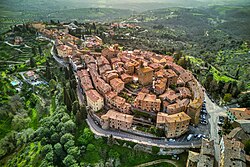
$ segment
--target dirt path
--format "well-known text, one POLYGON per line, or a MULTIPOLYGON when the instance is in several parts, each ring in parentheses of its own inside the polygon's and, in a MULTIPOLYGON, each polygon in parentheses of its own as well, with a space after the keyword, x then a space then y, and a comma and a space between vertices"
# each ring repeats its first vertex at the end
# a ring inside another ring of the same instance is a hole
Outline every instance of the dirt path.
POLYGON ((154 165, 165 162, 168 163, 169 163, 175 166, 176 167, 178 167, 177 163, 175 161, 166 159, 159 159, 161 160, 157 160, 145 163, 135 166, 136 167, 148 167, 146 166, 154 165))

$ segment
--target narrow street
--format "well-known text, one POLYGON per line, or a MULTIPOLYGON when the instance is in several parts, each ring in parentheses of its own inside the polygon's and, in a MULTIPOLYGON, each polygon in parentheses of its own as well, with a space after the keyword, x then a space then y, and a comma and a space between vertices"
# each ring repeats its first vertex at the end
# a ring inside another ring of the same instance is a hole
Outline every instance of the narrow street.
POLYGON ((210 140, 214 140, 215 142, 215 146, 214 144, 215 150, 215 159, 218 163, 219 162, 220 156, 220 148, 219 144, 220 140, 220 137, 218 133, 218 126, 217 122, 218 122, 219 115, 225 114, 226 110, 225 109, 220 107, 215 103, 212 102, 207 95, 208 94, 205 94, 206 106, 209 116, 210 116, 208 120, 209 120, 210 132, 210 140))

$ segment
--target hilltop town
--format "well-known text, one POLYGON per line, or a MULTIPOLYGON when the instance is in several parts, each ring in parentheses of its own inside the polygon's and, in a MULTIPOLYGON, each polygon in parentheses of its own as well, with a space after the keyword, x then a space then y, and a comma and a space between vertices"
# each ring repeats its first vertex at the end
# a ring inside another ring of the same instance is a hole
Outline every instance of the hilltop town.
POLYGON ((69 34, 64 31, 57 31, 54 29, 43 29, 39 32, 48 38, 55 40, 55 46, 54 50, 59 58, 64 59, 66 63, 71 63, 75 71, 78 82, 81 86, 82 93, 85 95, 89 111, 104 129, 116 129, 126 131, 137 125, 153 126, 164 131, 167 138, 173 138, 178 137, 185 133, 189 130, 189 124, 198 125, 200 121, 200 113, 204 99, 204 93, 202 87, 192 74, 191 72, 174 63, 173 56, 162 55, 147 51, 138 50, 128 51, 129 50, 121 51, 118 44, 104 48, 101 52, 93 52, 92 49, 98 47, 102 44, 102 40, 96 36, 85 37, 85 46, 90 50, 84 50, 78 47, 76 43, 80 39, 69 34), (135 112, 149 114, 145 117, 136 115, 135 112))
MULTIPOLYGON (((11 126, 31 126, 35 131, 26 130, 32 135, 24 139, 23 143, 30 144, 29 152, 39 158, 46 157, 40 164, 46 166, 58 162, 66 166, 76 166, 80 163, 84 166, 102 164, 106 166, 122 166, 120 160, 128 166, 142 163, 146 161, 143 156, 155 159, 170 157, 173 161, 167 160, 170 164, 190 167, 197 166, 228 166, 232 164, 244 167, 248 165, 250 161, 244 150, 244 145, 249 139, 249 126, 250 110, 246 108, 229 108, 218 106, 198 80, 197 75, 177 63, 176 52, 169 54, 140 49, 135 49, 114 43, 108 44, 96 33, 91 34, 92 30, 82 26, 85 24, 68 23, 46 24, 39 21, 25 25, 16 25, 6 35, 4 44, 22 55, 29 50, 34 56, 24 62, 13 66, 6 66, 7 70, 1 74, 6 84, 6 96, 11 93, 20 95, 25 93, 25 109, 29 108, 30 113, 18 114, 12 120, 19 121, 11 126), (31 42, 27 38, 31 34, 35 35, 31 42), (128 153, 130 157, 129 163, 126 157, 121 157, 128 153), (35 152, 32 147, 38 145, 35 152), (102 147, 108 150, 104 154, 102 147), (21 34, 20 30, 29 32, 21 34), (137 157, 140 162, 133 161, 137 157), (29 120, 29 114, 31 115, 32 120, 29 120), (48 157, 52 154, 54 159, 48 157), (9 79, 6 74, 10 74, 9 79), (122 153, 124 148, 126 152, 122 153), (87 164, 83 164, 86 160, 87 164)), ((135 24, 114 22, 109 24, 103 23, 88 23, 93 27, 99 27, 105 26, 107 31, 102 33, 105 39, 115 35, 113 30, 120 29, 127 31, 146 31, 141 27, 135 24)), ((16 101, 14 106, 10 107, 12 112, 19 112, 18 107, 22 101, 16 97, 11 101, 16 101)), ((1 158, 9 155, 7 151, 15 148, 9 148, 9 143, 0 144, 6 151, 0 154, 1 158)), ((6 162, 13 165, 16 161, 20 164, 27 164, 31 162, 16 160, 6 162)), ((127 33, 126 39, 133 39, 127 33)), ((18 138, 18 134, 14 133, 14 138, 18 138)), ((32 165, 36 159, 32 158, 32 165)))

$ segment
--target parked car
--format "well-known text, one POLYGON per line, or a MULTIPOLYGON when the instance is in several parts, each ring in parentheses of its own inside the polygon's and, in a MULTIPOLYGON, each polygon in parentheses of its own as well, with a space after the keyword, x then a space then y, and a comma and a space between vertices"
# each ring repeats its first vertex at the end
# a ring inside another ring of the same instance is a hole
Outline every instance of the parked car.
POLYGON ((181 158, 177 155, 175 153, 172 157, 172 159, 179 160, 181 158))
POLYGON ((171 139, 170 137, 169 142, 175 142, 175 139, 171 139))
POLYGON ((223 123, 225 118, 223 116, 219 116, 219 121, 223 123))
POLYGON ((187 141, 190 141, 192 139, 193 135, 194 134, 189 134, 187 137, 187 141))
POLYGON ((224 123, 220 121, 219 120, 217 124, 220 126, 224 125, 222 124, 224 123))
POLYGON ((207 120, 203 120, 202 119, 201 124, 206 125, 208 124, 207 120))
POLYGON ((201 112, 202 113, 207 114, 207 110, 206 109, 202 109, 201 112))
POLYGON ((206 115, 205 114, 201 114, 200 117, 200 118, 205 119, 206 119, 206 115))

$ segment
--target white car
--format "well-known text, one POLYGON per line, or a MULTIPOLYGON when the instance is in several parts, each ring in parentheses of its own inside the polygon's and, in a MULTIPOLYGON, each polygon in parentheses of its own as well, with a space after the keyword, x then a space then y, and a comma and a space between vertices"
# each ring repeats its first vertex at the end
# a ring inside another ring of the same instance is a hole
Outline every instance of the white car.
POLYGON ((169 142, 175 142, 175 139, 169 139, 169 142))

